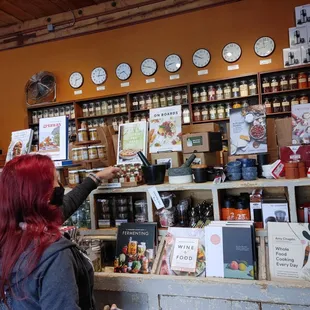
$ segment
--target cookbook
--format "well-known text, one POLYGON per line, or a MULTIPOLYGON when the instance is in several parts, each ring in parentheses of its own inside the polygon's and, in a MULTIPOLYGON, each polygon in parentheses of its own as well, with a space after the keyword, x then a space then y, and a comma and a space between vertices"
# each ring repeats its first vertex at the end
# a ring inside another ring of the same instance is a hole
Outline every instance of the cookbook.
POLYGON ((245 108, 231 109, 230 118, 230 155, 241 155, 263 153, 267 152, 267 141, 266 118, 265 108, 264 105, 253 105, 245 108))
POLYGON ((310 105, 308 102, 307 104, 303 104, 295 105, 292 106, 292 145, 309 144, 310 142, 310 105))
POLYGON ((182 111, 181 106, 172 106, 163 108, 151 109, 150 112, 150 118, 149 141, 150 153, 153 153, 169 151, 182 151, 182 111))

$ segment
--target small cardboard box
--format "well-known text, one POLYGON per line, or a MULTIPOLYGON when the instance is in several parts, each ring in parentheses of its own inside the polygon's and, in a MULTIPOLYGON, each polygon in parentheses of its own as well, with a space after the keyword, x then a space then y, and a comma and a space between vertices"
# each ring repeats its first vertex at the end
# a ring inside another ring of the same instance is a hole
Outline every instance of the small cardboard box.
MULTIPOLYGON (((291 117, 287 117, 289 118, 277 119, 275 121, 276 126, 277 143, 278 147, 282 147, 291 145, 292 143, 292 121, 291 117)), ((269 139, 268 141, 268 147, 269 145, 269 139)))
POLYGON ((167 168, 173 168, 180 167, 183 163, 183 157, 181 152, 163 152, 161 153, 152 153, 151 156, 151 160, 152 164, 166 164, 167 166, 167 168))
MULTIPOLYGON (((211 166, 216 166, 220 165, 220 153, 218 152, 213 152, 209 153, 194 153, 196 156, 195 161, 194 159, 193 164, 199 164, 211 166)), ((185 162, 191 155, 192 154, 183 154, 183 161, 185 162)))
POLYGON ((287 201, 285 197, 266 197, 265 199, 264 197, 262 204, 262 208, 263 220, 264 228, 266 228, 268 222, 289 222, 289 212, 288 205, 287 201))
POLYGON ((213 123, 206 123, 202 124, 198 124, 188 125, 182 127, 182 131, 183 135, 192 133, 211 132, 220 132, 220 128, 219 124, 213 123))
POLYGON ((183 135, 183 151, 185 154, 198 152, 212 152, 221 151, 222 149, 222 136, 220 132, 202 132, 200 133, 196 133, 183 135))

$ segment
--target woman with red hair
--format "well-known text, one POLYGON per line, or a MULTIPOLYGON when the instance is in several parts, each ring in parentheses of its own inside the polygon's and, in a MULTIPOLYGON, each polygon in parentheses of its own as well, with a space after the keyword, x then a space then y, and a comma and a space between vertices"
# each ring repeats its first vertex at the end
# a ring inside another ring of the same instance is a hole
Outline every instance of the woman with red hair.
POLYGON ((40 155, 25 155, 15 158, 6 164, 0 177, 0 309, 59 310, 95 309, 92 293, 93 283, 93 270, 91 264, 85 256, 77 249, 76 245, 62 236, 58 228, 64 220, 76 210, 91 191, 96 188, 101 179, 109 179, 119 170, 113 167, 107 168, 98 174, 90 176, 79 186, 64 197, 64 189, 58 183, 54 163, 49 157, 40 155))

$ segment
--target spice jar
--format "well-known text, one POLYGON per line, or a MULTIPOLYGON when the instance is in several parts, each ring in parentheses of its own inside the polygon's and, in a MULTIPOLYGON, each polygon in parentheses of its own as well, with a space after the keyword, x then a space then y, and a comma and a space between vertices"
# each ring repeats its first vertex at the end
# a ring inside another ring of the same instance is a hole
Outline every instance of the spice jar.
POLYGON ((122 113, 127 112, 127 108, 126 99, 125 98, 121 98, 120 101, 121 111, 122 113))
POLYGON ((88 149, 88 155, 90 160, 97 159, 98 159, 98 155, 97 146, 89 146, 88 149))
MULTIPOLYGON (((59 115, 59 108, 55 107, 57 108, 54 108, 54 117, 58 117, 59 115)), ((72 119, 71 113, 71 109, 69 106, 70 111, 70 115, 68 116, 70 120, 71 117, 72 119)))
POLYGON ((207 94, 206 87, 202 86, 200 89, 200 101, 202 102, 206 102, 207 100, 207 94))
POLYGON ((271 114, 272 112, 272 107, 271 103, 268 98, 265 98, 264 104, 265 106, 266 114, 271 114))
POLYGON ((241 108, 243 106, 238 102, 234 102, 233 105, 233 109, 241 108))
POLYGON ((309 102, 308 95, 304 94, 302 94, 299 99, 300 104, 307 104, 309 102))
POLYGON ((95 106, 93 102, 92 102, 90 103, 89 104, 89 109, 88 107, 89 112, 89 116, 95 116, 95 106))
POLYGON ((144 96, 142 94, 139 98, 139 109, 141 110, 145 110, 147 108, 144 96))
POLYGON ((295 74, 293 73, 294 74, 290 74, 289 81, 289 89, 292 90, 298 89, 298 82, 295 74))
POLYGON ((218 104, 217 107, 217 117, 218 119, 222 119, 225 118, 225 109, 223 105, 224 104, 218 104))
POLYGON ((269 79, 268 77, 264 77, 262 81, 262 89, 264 93, 269 93, 270 91, 270 84, 269 79))
POLYGON ((86 129, 82 129, 82 128, 78 130, 78 141, 83 142, 88 141, 88 134, 86 129))
POLYGON ((81 155, 81 160, 87 160, 89 159, 88 154, 88 148, 86 147, 81 147, 80 149, 79 147, 80 157, 81 155))
POLYGON ((198 88, 193 88, 193 93, 192 95, 193 99, 193 103, 198 103, 199 101, 199 93, 198 88))
POLYGON ((275 97, 273 100, 272 105, 272 109, 273 113, 277 113, 282 112, 281 103, 278 97, 275 97))
POLYGON ((102 114, 101 110, 101 106, 100 102, 96 102, 95 105, 95 112, 96 116, 100 116, 102 114))
POLYGON ((238 82, 233 82, 232 85, 232 97, 235 98, 241 97, 240 96, 240 88, 238 82))
POLYGON ((72 160, 74 161, 78 161, 78 148, 73 148, 72 151, 72 160))
POLYGON ((182 101, 181 96, 181 94, 179 90, 177 90, 176 92, 175 90, 174 97, 174 101, 175 105, 181 105, 182 101))
POLYGON ((271 92, 278 92, 279 90, 279 84, 278 80, 276 76, 275 76, 271 78, 271 92))
POLYGON ((108 100, 108 114, 113 114, 114 112, 113 101, 112 100, 108 100))
POLYGON ((283 96, 282 99, 282 104, 281 102, 282 107, 282 111, 284 112, 288 112, 291 111, 291 108, 289 100, 287 96, 283 96))
POLYGON ((219 84, 217 85, 216 86, 216 100, 223 100, 224 98, 224 91, 221 85, 219 84))
POLYGON ((146 108, 148 109, 152 109, 152 100, 151 95, 148 94, 146 97, 146 108))
POLYGON ((32 114, 32 122, 33 124, 37 124, 38 122, 38 118, 37 111, 33 111, 32 114))
POLYGON ((210 120, 209 119, 209 111, 207 107, 205 106, 203 106, 201 114, 202 114, 202 121, 210 120))
POLYGON ((240 95, 241 97, 245 97, 249 95, 249 92, 248 85, 247 81, 244 80, 240 82, 240 95))
POLYGON ((186 124, 190 123, 190 112, 188 108, 184 108, 183 111, 183 123, 186 124))
POLYGON ((209 111, 210 119, 213 120, 217 119, 217 110, 216 105, 211 105, 209 111))
POLYGON ((242 102, 242 106, 241 104, 242 108, 246 108, 250 105, 249 104, 247 100, 243 100, 242 102))
POLYGON ((232 91, 231 87, 229 83, 225 83, 224 90, 224 99, 230 99, 232 96, 232 91))
POLYGON ((69 184, 73 186, 75 186, 79 184, 79 175, 78 170, 73 170, 69 171, 69 184))
POLYGON ((132 108, 134 111, 139 110, 139 104, 138 99, 135 95, 133 98, 132 104, 132 108))
POLYGON ((118 131, 118 122, 116 117, 115 116, 112 120, 112 126, 114 130, 114 131, 118 131))
POLYGON ((280 91, 285 91, 289 89, 289 85, 288 80, 286 76, 287 75, 281 75, 280 82, 280 91))
POLYGON ((90 141, 94 141, 99 139, 98 138, 97 129, 95 128, 91 129, 89 129, 89 135, 90 141))
POLYGON ((226 103, 225 112, 227 118, 231 117, 230 116, 231 103, 230 105, 230 103, 226 103))
POLYGON ((167 105, 169 106, 173 106, 174 104, 173 99, 173 95, 171 91, 169 91, 167 95, 167 105))
MULTIPOLYGON (((83 104, 82 109, 83 113, 83 117, 88 117, 89 116, 88 105, 89 104, 83 104)), ((61 113, 61 108, 60 110, 60 115, 61 113)))
POLYGON ((53 109, 49 109, 48 112, 49 118, 54 117, 54 113, 53 109))
POLYGON ((300 89, 304 89, 308 87, 308 78, 306 73, 304 72, 300 72, 298 75, 298 88, 300 89))
POLYGON ((161 93, 160 94, 160 107, 166 107, 167 105, 166 97, 164 92, 163 92, 161 93))
POLYGON ((257 84, 255 79, 251 79, 249 83, 249 95, 252 96, 257 95, 257 84))
POLYGON ((154 93, 153 96, 152 100, 153 108, 158 108, 160 107, 159 98, 159 97, 158 93, 154 93))
POLYGON ((188 96, 187 89, 183 89, 182 92, 182 104, 188 104, 188 96))
POLYGON ((208 100, 211 101, 215 100, 215 97, 216 91, 214 87, 215 86, 210 85, 209 87, 208 85, 208 100))
POLYGON ((199 108, 199 107, 196 106, 194 112, 194 121, 197 122, 201 121, 201 112, 199 108))
POLYGON ((291 106, 298 105, 299 103, 299 98, 295 95, 294 94, 291 100, 291 106))
MULTIPOLYGON (((44 109, 42 114, 42 111, 38 111, 38 117, 39 119, 42 118, 48 118, 48 111, 49 110, 45 109, 44 109), (40 114, 41 117, 39 117, 40 114)), ((63 114, 59 116, 64 116, 64 107, 59 108, 63 110, 63 114)))
POLYGON ((98 158, 101 159, 105 159, 106 157, 106 153, 105 146, 103 145, 99 145, 97 146, 98 158))

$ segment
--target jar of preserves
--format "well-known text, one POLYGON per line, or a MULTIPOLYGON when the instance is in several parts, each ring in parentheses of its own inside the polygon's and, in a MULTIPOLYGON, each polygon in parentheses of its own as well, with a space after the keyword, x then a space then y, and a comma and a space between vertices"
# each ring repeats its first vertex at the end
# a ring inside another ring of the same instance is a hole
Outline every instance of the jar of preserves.
POLYGON ((78 140, 79 142, 83 142, 88 141, 88 134, 86 129, 85 129, 82 128, 78 130, 78 140))
POLYGON ((218 119, 222 119, 225 118, 225 109, 223 104, 218 104, 217 107, 217 117, 218 119))
POLYGON ((199 107, 196 106, 194 112, 194 122, 198 122, 201 121, 201 112, 199 108, 199 107))
POLYGON ((240 97, 240 90, 239 83, 237 82, 233 82, 232 85, 232 96, 233 98, 237 98, 240 97))
POLYGON ((78 170, 73 170, 69 171, 69 183, 71 186, 75 186, 79 184, 79 175, 78 170))
POLYGON ((152 100, 153 106, 153 108, 159 108, 160 106, 159 100, 159 96, 158 93, 154 93, 153 96, 152 100))
POLYGON ((114 114, 114 112, 113 101, 112 100, 108 100, 108 114, 114 114))
POLYGON ((241 104, 242 108, 247 108, 249 105, 248 100, 243 100, 241 104))
MULTIPOLYGON (((43 117, 44 118, 48 118, 48 111, 49 110, 45 109, 44 108, 43 113, 41 111, 38 111, 38 116, 39 114, 39 112, 41 112, 41 119, 43 117)), ((59 108, 62 109, 64 111, 64 108, 63 107, 59 108)), ((64 113, 63 111, 63 114, 59 116, 64 116, 64 113)))
POLYGON ((213 101, 215 100, 216 90, 214 86, 210 85, 208 87, 208 99, 209 101, 213 101))
POLYGON ((144 96, 142 94, 139 98, 139 109, 141 110, 145 110, 147 108, 144 96))
POLYGON ((127 108, 126 99, 125 98, 121 98, 120 100, 121 112, 123 113, 127 112, 127 108))
POLYGON ((152 107, 152 98, 150 94, 149 93, 146 97, 146 108, 148 109, 152 109, 153 105, 152 107))
POLYGON ((100 116, 102 114, 101 110, 101 106, 100 102, 96 102, 95 105, 95 112, 96 116, 100 116))
POLYGON ((133 98, 132 104, 132 108, 134 111, 139 110, 139 104, 138 99, 135 95, 133 98))
POLYGON ((179 90, 178 90, 174 92, 174 101, 175 105, 181 105, 182 101, 181 96, 181 94, 179 90))
POLYGON ((209 120, 209 111, 207 107, 205 106, 204 105, 201 112, 202 120, 203 121, 209 120))
POLYGON ((99 145, 97 146, 98 158, 101 159, 105 159, 106 157, 106 150, 104 145, 99 145))
MULTIPOLYGON (((65 109, 65 114, 69 120, 70 118, 70 106, 66 106, 65 109)), ((55 117, 56 116, 55 113, 55 109, 53 109, 53 116, 55 117)))
POLYGON ((271 78, 271 92, 278 92, 279 90, 279 85, 278 78, 275 76, 271 78))
POLYGON ((270 88, 270 82, 268 77, 264 77, 262 80, 262 89, 264 93, 269 93, 271 91, 270 88))
POLYGON ((99 122, 98 119, 94 119, 93 122, 93 126, 91 127, 95 128, 93 127, 98 127, 99 126, 99 122))
POLYGON ((93 102, 92 102, 90 103, 89 104, 89 109, 88 107, 89 112, 89 116, 95 116, 95 106, 93 102))
POLYGON ((83 160, 87 160, 89 159, 88 152, 88 148, 86 147, 81 147, 80 149, 81 155, 81 159, 83 160))
POLYGON ((182 104, 188 104, 188 96, 187 89, 183 89, 182 92, 182 104))
POLYGON ((200 102, 206 102, 207 100, 207 93, 205 85, 204 87, 203 85, 200 89, 200 102))
MULTIPOLYGON (((59 115, 59 108, 55 107, 57 108, 54 108, 54 117, 58 117, 59 115)), ((72 118, 71 113, 71 109, 69 106, 70 112, 69 119, 71 119, 72 118)))
POLYGON ((167 102, 165 92, 161 92, 163 93, 160 93, 160 107, 165 107, 167 106, 167 102))
POLYGON ((118 122, 116 117, 115 116, 112 120, 112 124, 114 131, 116 131, 117 133, 118 129, 118 122))
POLYGON ((291 111, 290 101, 289 100, 287 96, 283 96, 282 99, 282 104, 281 102, 283 112, 287 112, 291 111))
POLYGON ((37 111, 33 111, 32 114, 32 122, 33 124, 37 124, 38 122, 38 118, 37 111))
POLYGON ((173 106, 174 104, 173 99, 173 95, 172 91, 169 91, 167 95, 167 105, 169 106, 173 106))
POLYGON ((192 95, 193 99, 193 103, 198 103, 199 101, 199 93, 198 88, 193 88, 193 93, 192 95))
POLYGON ((275 97, 274 99, 273 97, 272 108, 273 113, 277 113, 282 112, 282 110, 281 103, 278 97, 275 97))
POLYGON ((93 129, 89 129, 89 135, 90 141, 94 141, 99 139, 98 138, 97 129, 95 128, 91 128, 93 129))
POLYGON ((97 146, 89 146, 88 149, 88 155, 90 160, 97 159, 98 159, 98 155, 97 146))
POLYGON ((78 148, 73 148, 72 151, 72 160, 74 161, 78 161, 78 148))
POLYGON ((211 105, 209 111, 210 119, 213 120, 217 119, 217 110, 216 105, 211 105))
POLYGON ((87 125, 86 121, 82 121, 81 124, 81 129, 87 129, 87 125))
POLYGON ((299 98, 295 95, 294 95, 291 100, 291 106, 296 105, 300 104, 299 103, 299 98))
POLYGON ((216 100, 223 100, 224 98, 224 91, 221 85, 219 84, 217 85, 216 86, 216 100))
POLYGON ((49 109, 48 112, 49 118, 54 117, 54 110, 53 109, 49 109))
POLYGON ((93 121, 92 120, 88 120, 87 123, 87 128, 92 128, 93 126, 93 121))
POLYGON ((286 75, 281 75, 280 80, 280 91, 285 91, 289 89, 289 83, 286 75))
POLYGON ((233 105, 233 109, 241 108, 243 106, 239 103, 241 102, 234 102, 233 105))
POLYGON ((232 96, 232 91, 231 87, 229 83, 225 83, 224 90, 224 99, 230 99, 232 96))
POLYGON ((188 108, 184 108, 183 111, 182 115, 183 117, 183 123, 185 124, 189 124, 190 122, 190 112, 188 108))
POLYGON ((78 161, 82 161, 83 160, 82 153, 82 147, 78 147, 80 148, 77 148, 77 155, 78 161))
POLYGON ((225 110, 226 117, 229 118, 230 117, 230 113, 231 105, 230 103, 226 103, 225 110))
POLYGON ((248 82, 246 80, 242 80, 240 83, 240 95, 241 97, 245 97, 249 95, 249 93, 248 82))
POLYGON ((297 79, 296 74, 292 73, 294 74, 290 74, 289 79, 289 89, 292 90, 298 89, 298 83, 297 79))
POLYGON ((255 79, 251 79, 249 82, 249 95, 252 96, 257 95, 257 84, 255 79))
POLYGON ((304 89, 308 87, 308 78, 306 73, 304 72, 300 72, 298 75, 298 88, 300 89, 304 89))
POLYGON ((302 94, 299 99, 300 104, 305 104, 309 103, 308 95, 304 94, 302 94))

